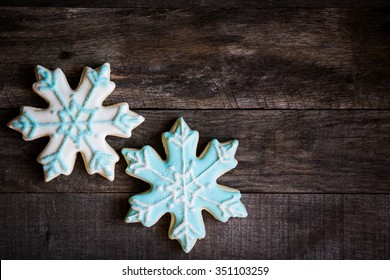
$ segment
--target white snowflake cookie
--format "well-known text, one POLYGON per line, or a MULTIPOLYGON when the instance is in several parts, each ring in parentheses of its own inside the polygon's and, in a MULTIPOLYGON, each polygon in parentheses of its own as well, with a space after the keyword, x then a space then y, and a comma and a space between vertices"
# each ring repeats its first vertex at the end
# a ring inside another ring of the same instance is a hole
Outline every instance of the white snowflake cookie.
POLYGON ((109 106, 102 106, 102 102, 114 91, 115 85, 110 79, 110 65, 106 63, 95 70, 88 67, 84 69, 79 85, 75 91, 71 89, 63 72, 59 69, 51 71, 41 66, 36 67, 37 82, 33 84, 33 90, 50 104, 47 109, 36 108, 27 106, 21 108, 21 115, 9 122, 8 126, 22 133, 25 140, 31 140, 50 135, 49 143, 37 159, 43 166, 46 181, 50 181, 61 174, 70 175, 73 169, 77 154, 80 151, 89 174, 97 173, 110 180, 114 180, 114 172, 115 164, 119 159, 119 155, 104 141, 107 134, 125 138, 130 137, 133 129, 143 122, 143 117, 129 110, 128 103, 121 103, 109 106))
POLYGON ((171 223, 169 231, 169 238, 178 240, 185 252, 189 252, 194 246, 196 241, 205 237, 205 229, 201 213, 202 209, 209 212, 217 219, 225 223, 230 217, 239 217, 243 218, 247 216, 247 212, 240 200, 241 196, 239 191, 216 183, 217 178, 235 167, 237 163, 234 157, 238 144, 237 140, 221 143, 214 139, 207 146, 201 155, 197 157, 196 152, 199 135, 197 131, 190 130, 183 118, 179 118, 170 131, 163 134, 162 138, 167 156, 166 160, 162 159, 151 146, 145 146, 141 150, 129 149, 123 149, 122 152, 129 164, 126 172, 130 175, 150 183, 151 189, 144 193, 136 195, 130 198, 131 209, 124 220, 129 223, 140 222, 147 227, 154 225, 165 213, 171 213, 171 223))

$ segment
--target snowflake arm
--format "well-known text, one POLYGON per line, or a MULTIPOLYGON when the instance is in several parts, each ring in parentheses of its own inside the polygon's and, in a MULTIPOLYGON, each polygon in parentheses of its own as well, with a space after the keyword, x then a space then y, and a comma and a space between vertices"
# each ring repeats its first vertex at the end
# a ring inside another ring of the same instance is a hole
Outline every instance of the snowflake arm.
POLYGON ((57 136, 51 137, 51 139, 45 148, 38 157, 37 161, 42 164, 45 176, 45 180, 49 181, 57 177, 62 174, 65 175, 70 175, 73 170, 77 155, 77 151, 74 147, 74 143, 71 141, 64 141, 64 135, 59 135, 57 136), (62 156, 64 152, 68 153, 66 157, 62 156))
POLYGON ((213 139, 207 146, 204 150, 200 156, 198 166, 197 164, 194 170, 198 178, 203 177, 209 177, 212 182, 225 173, 236 167, 238 161, 234 158, 238 145, 238 141, 236 140, 230 141, 225 143, 221 143, 217 140, 213 139))
POLYGON ((201 211, 205 210, 211 213, 216 219, 225 222, 231 217, 247 217, 247 212, 240 200, 240 191, 216 184, 217 178, 237 165, 234 156, 239 142, 235 140, 225 143, 221 143, 216 140, 211 141, 199 158, 195 155, 198 141, 198 132, 191 130, 182 118, 178 118, 170 132, 163 133, 163 143, 166 150, 167 158, 164 162, 150 146, 145 146, 141 150, 129 149, 123 149, 122 152, 128 163, 127 173, 151 184, 151 189, 144 193, 133 196, 130 200, 131 208, 125 219, 127 223, 140 222, 148 227, 154 225, 166 212, 171 214, 171 225, 169 231, 169 238, 178 240, 185 252, 190 252, 197 240, 205 237, 205 231, 201 211))
POLYGON ((132 130, 145 120, 143 117, 131 111, 127 103, 119 103, 114 105, 99 108, 94 115, 94 123, 95 127, 103 131, 105 135, 113 135, 124 138, 130 138, 132 130))
POLYGON ((102 175, 110 180, 114 180, 114 171, 115 165, 119 160, 119 156, 112 147, 108 145, 104 138, 100 138, 93 139, 94 142, 87 138, 84 141, 84 145, 89 147, 84 147, 81 151, 82 156, 87 169, 87 172, 92 175, 96 173, 102 175))
POLYGON ((175 212, 172 216, 172 220, 171 225, 169 232, 169 238, 178 240, 183 250, 187 253, 193 248, 197 240, 205 238, 205 229, 203 219, 201 213, 198 209, 192 209, 188 211, 179 212, 175 212))
POLYGON ((114 180, 114 167, 119 158, 115 151, 106 143, 105 136, 110 135, 127 138, 131 136, 131 131, 144 121, 143 117, 129 110, 127 103, 120 103, 109 106, 102 106, 102 102, 115 89, 115 84, 110 81, 110 66, 107 62, 95 70, 88 67, 84 69, 79 85, 75 91, 71 89, 63 72, 59 69, 51 71, 41 66, 36 67, 37 82, 33 84, 34 91, 46 100, 49 104, 47 109, 28 107, 23 107, 20 116, 9 122, 8 126, 22 133, 25 140, 31 140, 50 135, 50 140, 47 146, 37 159, 43 166, 46 181, 50 181, 61 174, 68 175, 72 172, 77 153, 81 152, 89 174, 97 173, 110 180, 114 180))
POLYGON ((209 212, 217 219, 225 223, 230 217, 236 217, 245 218, 247 215, 246 209, 240 200, 241 196, 240 192, 234 189, 228 188, 227 187, 215 184, 210 184, 206 190, 198 197, 202 200, 201 207, 209 212))
POLYGON ((142 224, 149 227, 153 225, 166 213, 168 213, 168 209, 170 209, 166 207, 166 202, 172 198, 171 194, 162 195, 156 200, 153 193, 151 192, 140 195, 135 195, 128 201, 133 205, 126 217, 126 222, 130 223, 135 222, 142 222, 142 224))
POLYGON ((37 82, 33 84, 33 90, 44 99, 48 102, 52 109, 60 109, 66 106, 70 101, 70 94, 72 91, 68 83, 65 75, 62 70, 58 68, 52 71, 42 66, 38 65, 35 70, 37 82))
POLYGON ((89 67, 85 67, 77 90, 79 92, 73 97, 78 103, 88 107, 101 107, 104 100, 113 92, 115 88, 115 84, 110 79, 110 63, 106 63, 96 69, 93 69, 89 67))
POLYGON ((165 162, 161 159, 157 153, 152 147, 148 146, 144 146, 141 150, 131 149, 122 149, 122 153, 124 156, 128 164, 126 171, 127 174, 137 177, 148 182, 152 184, 158 181, 160 184, 157 186, 152 185, 152 187, 166 186, 173 183, 172 174, 172 170, 167 169, 165 162))
POLYGON ((18 131, 23 134, 23 139, 27 141, 33 140, 49 135, 53 134, 56 132, 59 120, 58 116, 54 115, 48 110, 44 110, 37 108, 26 106, 21 108, 21 112, 19 116, 10 122, 8 125, 12 128, 18 131), (53 119, 52 121, 48 121, 49 119, 53 119))

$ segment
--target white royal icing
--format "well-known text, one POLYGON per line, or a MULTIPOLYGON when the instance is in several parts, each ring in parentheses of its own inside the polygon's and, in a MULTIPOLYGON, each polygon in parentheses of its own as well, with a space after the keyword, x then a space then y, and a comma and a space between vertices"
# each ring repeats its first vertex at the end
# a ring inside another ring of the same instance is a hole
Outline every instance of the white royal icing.
POLYGON ((41 66, 36 66, 37 82, 33 84, 33 90, 49 103, 49 107, 45 109, 30 107, 22 107, 20 116, 9 122, 9 127, 21 132, 25 140, 31 140, 50 135, 50 141, 37 160, 43 165, 46 181, 50 181, 61 174, 70 175, 73 169, 78 151, 82 154, 88 173, 92 174, 97 173, 110 180, 114 180, 114 167, 119 158, 118 154, 104 141, 107 134, 125 138, 130 137, 133 129, 143 122, 143 117, 129 110, 127 103, 120 103, 109 106, 102 106, 102 102, 114 90, 115 85, 110 79, 110 65, 106 63, 95 70, 88 67, 84 69, 80 83, 76 90, 71 89, 63 72, 59 69, 51 71, 41 66))

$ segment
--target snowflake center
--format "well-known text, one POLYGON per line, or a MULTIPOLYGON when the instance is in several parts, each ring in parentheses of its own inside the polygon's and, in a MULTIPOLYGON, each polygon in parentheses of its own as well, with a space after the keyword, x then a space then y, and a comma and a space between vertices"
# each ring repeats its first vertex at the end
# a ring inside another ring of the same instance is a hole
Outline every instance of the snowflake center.
POLYGON ((198 182, 193 173, 192 166, 194 165, 191 165, 185 173, 175 172, 174 175, 174 183, 168 186, 167 189, 172 195, 175 202, 182 202, 186 205, 192 205, 197 196, 198 192, 203 189, 203 186, 198 182))
POLYGON ((93 132, 91 124, 92 124, 93 115, 96 110, 92 109, 87 109, 81 106, 73 100, 70 106, 58 112, 60 119, 60 125, 57 132, 61 135, 71 138, 76 145, 79 146, 81 141, 85 136, 92 135, 93 132))

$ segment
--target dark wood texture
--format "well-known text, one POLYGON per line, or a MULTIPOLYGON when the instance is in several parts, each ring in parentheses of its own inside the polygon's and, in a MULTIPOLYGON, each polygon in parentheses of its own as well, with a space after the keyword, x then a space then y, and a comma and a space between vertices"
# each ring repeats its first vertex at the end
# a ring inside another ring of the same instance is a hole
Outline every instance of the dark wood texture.
POLYGON ((40 64, 50 68, 61 67, 75 88, 84 65, 96 67, 107 61, 111 63, 113 72, 112 79, 117 83, 117 89, 109 98, 110 102, 127 101, 131 108, 187 109, 244 108, 309 109, 340 109, 351 108, 389 109, 390 61, 389 33, 390 13, 385 9, 225 9, 221 8, 171 9, 95 9, 73 8, 0 8, 0 60, 2 64, 0 70, 1 82, 0 108, 12 108, 27 104, 41 107, 45 102, 31 92, 31 85, 34 81, 33 69, 35 65, 40 64))
POLYGON ((44 0, 2 0, 2 5, 7 6, 16 6, 55 7, 109 7, 113 8, 118 7, 159 8, 163 7, 170 8, 206 7, 220 7, 227 8, 248 7, 259 8, 270 7, 274 8, 287 7, 293 8, 294 7, 318 8, 331 7, 389 7, 389 2, 385 0, 372 0, 368 1, 362 0, 306 0, 297 0, 293 1, 289 0, 209 0, 192 0, 188 1, 178 0, 95 0, 91 1, 85 0, 60 0, 56 1, 44 0))
POLYGON ((5 259, 390 259, 390 251, 390 14, 387 1, 283 1, 180 1, 174 0, 82 1, 4 0, 0 6, 0 258, 5 259), (118 85, 105 104, 127 101, 131 108, 145 117, 146 121, 134 131, 131 139, 109 137, 108 141, 118 152, 125 147, 140 148, 148 143, 164 156, 160 133, 170 129, 176 118, 183 115, 190 127, 200 132, 199 153, 213 137, 223 141, 235 138, 240 141, 237 168, 221 177, 219 182, 241 190, 249 215, 247 219, 232 219, 223 224, 204 212, 207 237, 199 242, 189 254, 184 253, 177 242, 168 239, 169 215, 164 216, 154 227, 146 228, 139 224, 126 224, 123 220, 129 208, 128 197, 147 189, 147 184, 126 175, 124 158, 116 165, 116 180, 112 183, 97 175, 89 177, 80 156, 72 173, 45 184, 41 165, 35 160, 49 139, 24 142, 20 134, 6 127, 6 123, 17 115, 21 105, 45 107, 46 103, 30 90, 35 77, 32 69, 38 64, 51 68, 61 67, 67 75, 72 86, 76 88, 83 66, 96 67, 106 61, 112 64, 112 80, 118 85))
POLYGON ((351 195, 327 194, 245 194, 242 199, 247 206, 250 215, 245 219, 233 219, 226 223, 217 222, 208 214, 204 213, 206 229, 206 238, 198 242, 190 254, 183 253, 177 241, 168 240, 169 215, 165 215, 154 227, 146 228, 139 224, 127 224, 122 221, 128 209, 128 194, 37 194, 1 194, 0 199, 0 209, 3 214, 2 235, 0 242, 3 256, 8 258, 51 259, 74 258, 99 259, 143 259, 147 258, 164 259, 318 259, 366 258, 378 259, 390 257, 388 233, 390 216, 389 195, 351 195))

